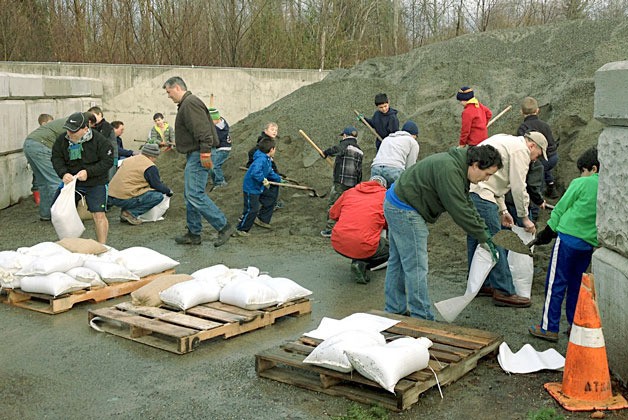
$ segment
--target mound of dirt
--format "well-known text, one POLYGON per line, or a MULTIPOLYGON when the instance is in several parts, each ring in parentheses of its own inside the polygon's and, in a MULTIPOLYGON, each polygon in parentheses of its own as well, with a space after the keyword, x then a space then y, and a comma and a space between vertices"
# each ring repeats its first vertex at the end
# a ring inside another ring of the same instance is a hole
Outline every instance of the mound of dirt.
MULTIPOLYGON (((370 163, 375 153, 374 138, 355 118, 354 109, 370 116, 374 110, 373 98, 376 93, 387 92, 392 106, 398 110, 401 123, 413 119, 420 127, 419 142, 421 147, 419 159, 457 144, 462 110, 455 98, 456 90, 463 85, 472 86, 480 100, 492 109, 495 115, 510 104, 514 108, 490 127, 489 134, 514 133, 522 119, 518 107, 524 96, 536 97, 541 107, 541 118, 549 123, 560 142, 559 152, 560 160, 555 171, 560 185, 565 186, 579 174, 574 163, 581 152, 596 143, 603 126, 593 118, 594 72, 605 63, 624 59, 628 46, 628 21, 573 21, 557 24, 468 35, 417 49, 405 55, 368 60, 348 70, 335 71, 322 81, 300 89, 232 126, 233 150, 224 167, 229 185, 210 194, 232 220, 241 212, 241 183, 244 172, 240 168, 246 161, 246 153, 252 147, 266 122, 275 120, 279 125, 279 142, 276 160, 280 172, 322 192, 328 191, 332 181, 332 172, 315 151, 297 132, 301 128, 323 149, 339 141, 338 133, 349 124, 359 128, 359 141, 365 153, 364 176, 368 177, 370 163)), ((281 196, 289 216, 280 221, 290 234, 317 234, 325 220, 326 201, 284 188, 281 196)), ((161 156, 159 164, 164 178, 175 191, 182 192, 184 157, 171 152, 161 156)), ((175 200, 171 211, 183 213, 182 200, 175 200)))

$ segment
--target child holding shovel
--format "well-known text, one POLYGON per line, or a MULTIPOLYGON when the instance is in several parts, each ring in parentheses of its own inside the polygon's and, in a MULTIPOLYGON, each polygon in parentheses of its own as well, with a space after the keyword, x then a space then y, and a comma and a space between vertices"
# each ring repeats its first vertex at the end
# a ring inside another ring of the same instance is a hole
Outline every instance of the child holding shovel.
POLYGON ((546 279, 545 298, 541 324, 531 326, 528 330, 531 335, 550 341, 558 341, 559 324, 561 315, 561 307, 566 292, 567 298, 565 311, 568 323, 572 325, 579 292, 582 275, 590 264, 594 247, 598 246, 596 222, 596 210, 598 183, 598 174, 600 166, 597 154, 597 149, 593 147, 585 151, 578 159, 577 165, 582 175, 571 182, 567 190, 552 212, 546 228, 532 242, 537 245, 549 244, 553 238, 557 238, 553 247, 546 279))
POLYGON ((245 237, 249 235, 249 231, 254 224, 263 228, 272 229, 270 223, 277 199, 277 195, 270 190, 270 185, 269 181, 282 182, 281 177, 272 169, 272 158, 275 156, 276 146, 275 140, 269 138, 261 139, 257 145, 257 149, 254 153, 254 159, 248 169, 243 181, 243 195, 244 201, 243 212, 233 236, 240 236, 245 237))

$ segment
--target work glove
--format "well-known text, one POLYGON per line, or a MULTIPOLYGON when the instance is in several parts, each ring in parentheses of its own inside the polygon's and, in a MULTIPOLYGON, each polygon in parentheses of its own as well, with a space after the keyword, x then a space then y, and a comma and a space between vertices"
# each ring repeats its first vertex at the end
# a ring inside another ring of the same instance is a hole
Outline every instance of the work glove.
POLYGON ((270 187, 270 183, 265 177, 262 182, 262 183, 265 188, 269 188, 270 187))
POLYGON ((356 120, 357 121, 363 121, 361 120, 365 118, 364 114, 361 113, 357 115, 356 120))
POLYGON ((172 197, 174 193, 173 192, 171 189, 166 195, 166 196, 171 197, 172 197))
POLYGON ((536 237, 533 241, 535 245, 542 245, 549 244, 556 236, 557 238, 557 233, 552 230, 548 224, 536 237))
POLYGON ((482 247, 490 252, 492 260, 496 265, 499 259, 499 255, 497 250, 494 244, 491 240, 490 237, 486 242, 481 244, 482 247))
POLYGON ((200 161, 202 166, 207 169, 212 169, 213 167, 213 163, 211 159, 211 152, 208 152, 204 153, 200 153, 200 161))

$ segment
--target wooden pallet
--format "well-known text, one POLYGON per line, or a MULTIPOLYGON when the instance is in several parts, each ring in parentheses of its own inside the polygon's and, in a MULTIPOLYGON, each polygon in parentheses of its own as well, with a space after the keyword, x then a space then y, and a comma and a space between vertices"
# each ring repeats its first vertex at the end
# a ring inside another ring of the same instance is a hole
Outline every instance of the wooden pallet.
MULTIPOLYGON (((332 395, 343 397, 366 404, 377 404, 395 411, 405 410, 418 401, 419 395, 437 384, 433 372, 428 368, 414 373, 400 380, 395 387, 395 394, 389 393, 378 384, 364 377, 355 371, 351 373, 342 373, 302 362, 321 341, 303 336, 297 340, 288 342, 277 348, 268 350, 256 355, 256 369, 258 376, 332 395)), ((430 350, 429 366, 436 372, 440 386, 454 382, 477 366, 478 360, 491 353, 495 353, 503 338, 496 334, 480 330, 395 315, 379 311, 370 311, 369 313, 402 321, 384 332, 388 341, 401 335, 415 337, 427 337, 434 343, 430 350)))
POLYGON ((114 307, 90 310, 88 314, 89 323, 98 316, 97 326, 104 331, 121 337, 179 354, 185 354, 194 350, 204 341, 219 337, 228 338, 271 325, 279 318, 289 315, 301 315, 311 312, 311 301, 307 299, 299 299, 282 305, 258 310, 248 310, 218 302, 214 302, 196 306, 185 311, 166 307, 154 307, 136 306, 127 302, 119 304, 114 307))
POLYGON ((19 289, 9 289, 5 303, 15 306, 32 310, 48 314, 56 314, 70 310, 76 303, 88 301, 96 302, 101 302, 109 299, 126 295, 149 283, 157 277, 162 275, 175 273, 175 269, 170 269, 165 271, 143 277, 139 280, 119 283, 113 283, 108 286, 77 291, 55 297, 44 294, 23 292, 19 289))

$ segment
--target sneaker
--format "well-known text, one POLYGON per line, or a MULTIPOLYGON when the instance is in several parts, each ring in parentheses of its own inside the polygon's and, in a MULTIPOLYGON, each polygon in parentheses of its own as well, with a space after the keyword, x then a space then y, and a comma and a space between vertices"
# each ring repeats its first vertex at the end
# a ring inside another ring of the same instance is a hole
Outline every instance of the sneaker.
POLYGON ((225 181, 223 182, 214 184, 213 188, 221 188, 226 186, 229 184, 225 181))
POLYGON ((553 342, 557 342, 558 340, 558 334, 557 332, 553 332, 547 331, 542 329, 540 325, 533 325, 528 328, 529 333, 534 336, 545 340, 553 342))
POLYGON ((125 210, 122 210, 120 215, 120 219, 132 225, 138 225, 142 224, 142 220, 139 219, 134 216, 129 212, 125 210))
POLYGON ((366 269, 367 263, 363 261, 355 260, 351 262, 351 271, 357 283, 362 284, 367 284, 370 280, 367 273, 366 274, 366 269))
POLYGON ((277 201, 275 205, 274 210, 284 209, 285 205, 283 201, 277 201))
POLYGON ((322 237, 329 238, 332 236, 332 230, 330 229, 324 229, 326 230, 322 230, 320 233, 322 237))
POLYGON ((200 245, 202 241, 200 235, 195 235, 189 232, 189 229, 188 232, 184 235, 175 238, 175 243, 179 244, 200 245))
POLYGON ((266 223, 262 221, 258 218, 257 217, 254 221, 254 224, 260 227, 267 229, 273 229, 273 228, 270 223, 266 223))
POLYGON ((232 234, 231 236, 236 237, 246 237, 250 236, 250 233, 245 231, 237 230, 235 230, 232 234))
POLYGON ((219 247, 225 244, 230 238, 235 229, 228 221, 227 223, 223 228, 223 229, 218 232, 218 236, 216 240, 214 241, 214 245, 215 247, 219 247))
POLYGON ((552 183, 546 185, 546 189, 545 194, 548 198, 553 199, 557 199, 559 196, 559 194, 554 183, 552 183))
POLYGON ((51 218, 49 217, 44 217, 40 216, 40 221, 47 222, 47 221, 51 221, 51 218))

